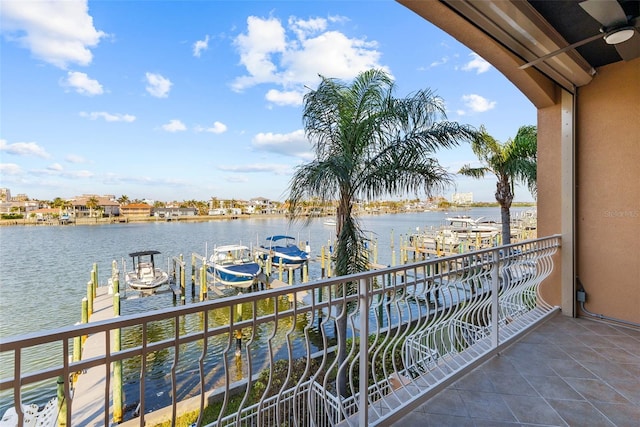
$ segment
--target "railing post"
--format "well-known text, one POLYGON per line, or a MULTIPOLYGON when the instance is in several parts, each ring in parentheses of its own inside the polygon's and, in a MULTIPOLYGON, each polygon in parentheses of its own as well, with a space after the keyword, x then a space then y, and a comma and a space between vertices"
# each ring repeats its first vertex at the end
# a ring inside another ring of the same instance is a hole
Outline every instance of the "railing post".
POLYGON ((359 367, 359 406, 358 417, 360 426, 368 426, 368 386, 369 364, 368 358, 369 312, 369 299, 367 281, 366 279, 359 279, 360 325, 359 367))
POLYGON ((496 249, 492 253, 493 263, 491 273, 492 285, 491 292, 491 326, 492 348, 497 348, 499 341, 499 308, 499 282, 500 268, 499 270, 500 262, 500 250, 496 249))

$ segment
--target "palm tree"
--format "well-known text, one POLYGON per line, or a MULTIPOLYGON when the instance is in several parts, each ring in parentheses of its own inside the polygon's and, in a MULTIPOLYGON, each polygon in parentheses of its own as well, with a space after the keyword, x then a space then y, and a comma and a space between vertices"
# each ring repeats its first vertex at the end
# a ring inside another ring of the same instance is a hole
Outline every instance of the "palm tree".
MULTIPOLYGON (((336 275, 346 275, 367 270, 369 265, 364 250, 366 238, 353 214, 354 202, 359 199, 374 200, 383 196, 406 192, 438 192, 453 182, 450 175, 433 156, 436 149, 454 146, 463 140, 471 140, 475 134, 469 127, 446 121, 444 101, 429 90, 421 90, 403 99, 394 98, 393 93, 395 86, 390 76, 381 70, 369 70, 358 75, 351 84, 321 76, 319 87, 307 93, 304 98, 303 121, 306 135, 312 144, 315 152, 314 160, 297 168, 289 184, 289 213, 294 220, 305 200, 316 198, 324 205, 337 200, 335 270, 336 275)), ((337 318, 338 341, 344 344, 346 333, 346 305, 342 315, 337 318)), ((341 368, 338 377, 337 389, 342 396, 346 390, 345 370, 341 368)), ((338 364, 346 358, 346 345, 339 345, 338 364)), ((352 287, 338 291, 350 293, 354 291, 352 287)))
POLYGON ((89 216, 92 217, 93 215, 93 210, 97 208, 99 205, 99 201, 95 196, 91 196, 86 202, 86 206, 90 209, 90 213, 89 216))
POLYGON ((117 199, 118 203, 122 206, 123 205, 127 205, 129 202, 129 198, 128 196, 123 194, 122 196, 117 199))
POLYGON ((495 197, 501 208, 502 234, 502 244, 510 244, 510 209, 514 195, 514 185, 519 182, 527 186, 534 197, 537 192, 536 176, 537 154, 537 127, 530 125, 519 127, 514 140, 509 139, 505 144, 501 144, 488 134, 484 126, 481 127, 477 137, 472 141, 472 149, 482 164, 482 166, 473 168, 469 165, 463 166, 458 173, 475 178, 482 178, 488 173, 493 173, 497 179, 495 197))

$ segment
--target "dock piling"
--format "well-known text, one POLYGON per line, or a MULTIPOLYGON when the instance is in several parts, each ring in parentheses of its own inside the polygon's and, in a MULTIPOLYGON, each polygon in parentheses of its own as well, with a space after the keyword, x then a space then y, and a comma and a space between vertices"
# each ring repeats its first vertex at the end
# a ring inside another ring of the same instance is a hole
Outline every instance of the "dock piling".
MULTIPOLYGON (((123 392, 122 369, 122 360, 113 362, 113 420, 116 424, 122 422, 123 418, 123 392)), ((113 352, 117 352, 121 351, 121 329, 114 330, 113 352)), ((114 293, 114 313, 115 317, 119 317, 120 313, 120 297, 119 293, 114 293), (118 308, 116 309, 116 300, 118 308)))
POLYGON ((206 263, 203 262, 203 264, 201 268, 200 277, 200 301, 204 301, 207 297, 207 290, 206 263))
POLYGON ((87 319, 90 317, 93 312, 93 299, 94 301, 93 285, 92 281, 88 281, 90 282, 87 282, 87 310, 88 316, 87 314, 87 319))
MULTIPOLYGON (((88 323, 89 316, 88 305, 88 300, 85 296, 82 300, 81 311, 81 323, 85 324, 88 323)), ((81 341, 82 346, 87 339, 87 335, 83 335, 81 341)))

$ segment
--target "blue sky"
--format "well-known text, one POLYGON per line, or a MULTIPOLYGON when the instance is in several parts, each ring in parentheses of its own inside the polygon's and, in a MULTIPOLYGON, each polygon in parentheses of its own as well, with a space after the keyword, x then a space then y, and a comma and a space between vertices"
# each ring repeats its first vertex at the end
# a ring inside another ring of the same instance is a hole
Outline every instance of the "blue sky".
MULTIPOLYGON (((313 158, 302 127, 302 97, 307 87, 317 88, 319 74, 348 81, 364 69, 383 68, 395 78, 398 98, 419 89, 430 88, 446 101, 448 119, 476 126, 484 125, 494 137, 503 142, 514 136, 521 125, 536 124, 536 109, 517 89, 487 62, 443 32, 395 1, 38 1, 2 0, 0 7, 0 186, 36 199, 70 198, 84 193, 126 195, 131 199, 172 200, 207 200, 211 197, 245 199, 260 197, 284 201, 293 168, 313 158)), ((494 201, 494 178, 479 181, 457 176, 456 186, 443 195, 449 198, 452 192, 473 192, 476 201, 494 201)), ((465 163, 478 164, 468 145, 436 153, 441 164, 454 173, 465 163)), ((525 188, 516 190, 516 201, 533 200, 525 188)))

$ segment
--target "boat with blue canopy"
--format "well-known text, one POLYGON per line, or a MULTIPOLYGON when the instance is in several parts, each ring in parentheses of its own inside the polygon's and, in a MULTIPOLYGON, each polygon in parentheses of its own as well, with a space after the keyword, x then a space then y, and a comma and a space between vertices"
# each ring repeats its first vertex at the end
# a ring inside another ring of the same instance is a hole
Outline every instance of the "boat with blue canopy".
POLYGON ((309 257, 309 253, 299 248, 294 237, 283 235, 274 235, 266 238, 267 243, 260 247, 269 253, 267 256, 271 257, 272 265, 277 266, 281 261, 285 268, 298 268, 308 261, 309 257))
POLYGON ((256 282, 261 272, 261 268, 259 264, 253 260, 249 248, 242 245, 225 245, 214 248, 214 253, 209 257, 210 265, 207 270, 214 277, 214 281, 218 284, 243 288, 248 288, 256 282))

